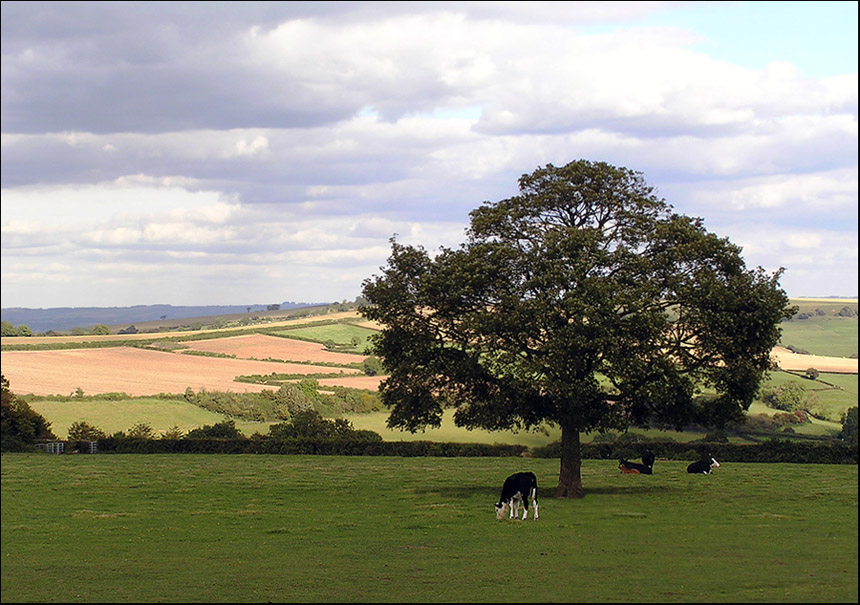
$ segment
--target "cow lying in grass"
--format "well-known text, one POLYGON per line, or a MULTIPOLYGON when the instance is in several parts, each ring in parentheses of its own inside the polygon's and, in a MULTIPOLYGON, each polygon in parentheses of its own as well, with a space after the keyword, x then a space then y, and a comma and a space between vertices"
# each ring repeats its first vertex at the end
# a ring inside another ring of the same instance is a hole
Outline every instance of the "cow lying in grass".
POLYGON ((521 472, 509 476, 504 482, 499 502, 495 504, 496 519, 503 519, 507 510, 510 510, 510 518, 517 518, 520 504, 524 507, 522 519, 526 519, 528 515, 528 501, 531 497, 534 513, 534 519, 538 520, 537 482, 535 474, 531 472, 521 472))
POLYGON ((687 473, 694 474, 711 474, 713 469, 720 466, 718 462, 710 455, 703 459, 690 464, 687 468, 687 473))
POLYGON ((653 467, 655 459, 654 455, 650 450, 646 450, 642 457, 642 464, 629 461, 624 459, 620 459, 618 467, 622 474, 653 474, 653 467))

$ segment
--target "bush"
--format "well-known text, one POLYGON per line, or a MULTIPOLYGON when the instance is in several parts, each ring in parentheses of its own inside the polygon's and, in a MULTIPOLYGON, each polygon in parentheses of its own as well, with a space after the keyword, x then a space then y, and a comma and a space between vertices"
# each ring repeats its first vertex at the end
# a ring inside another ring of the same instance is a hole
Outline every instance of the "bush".
POLYGON ((95 426, 90 425, 84 421, 73 422, 68 429, 68 439, 71 441, 94 441, 107 438, 107 436, 103 430, 95 426))
MULTIPOLYGON (((316 410, 303 410, 293 415, 292 419, 288 422, 272 425, 269 430, 270 437, 277 439, 295 439, 300 438, 323 439, 341 439, 354 438, 357 432, 348 420, 340 418, 332 420, 324 419, 316 410)), ((364 431, 365 437, 370 431, 364 431)))
POLYGON ((858 406, 851 407, 842 416, 842 430, 839 435, 839 438, 855 448, 858 448, 858 406))
MULTIPOLYGON (((646 446, 659 458, 674 460, 692 460, 699 459, 710 453, 720 462, 780 462, 834 464, 858 464, 858 450, 856 444, 834 441, 815 443, 809 443, 780 439, 771 439, 763 443, 750 445, 719 442, 702 442, 686 443, 649 441, 646 446)), ((616 443, 588 443, 582 445, 582 459, 616 459, 623 458, 634 459, 642 454, 642 445, 634 446, 616 443)), ((534 456, 544 458, 557 458, 560 454, 560 443, 556 442, 546 446, 532 450, 534 456)))
POLYGON ((803 409, 807 409, 815 403, 814 396, 808 394, 806 388, 801 384, 794 382, 788 382, 780 386, 764 388, 762 392, 762 401, 767 405, 775 409, 792 412, 803 409))
POLYGON ((36 412, 23 400, 18 398, 11 392, 8 380, 0 374, 0 383, 2 387, 0 391, 0 430, 2 434, 2 451, 20 451, 27 450, 37 439, 57 439, 51 430, 51 425, 45 418, 36 412))
POLYGON ((212 425, 205 425, 199 428, 193 429, 187 433, 184 439, 190 440, 203 439, 213 439, 236 440, 244 439, 244 435, 235 427, 235 421, 231 419, 212 425))

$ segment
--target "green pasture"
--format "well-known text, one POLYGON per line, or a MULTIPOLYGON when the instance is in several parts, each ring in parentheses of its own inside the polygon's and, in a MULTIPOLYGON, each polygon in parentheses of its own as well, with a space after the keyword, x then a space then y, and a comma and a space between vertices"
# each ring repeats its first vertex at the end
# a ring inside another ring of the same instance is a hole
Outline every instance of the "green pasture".
POLYGON ((322 343, 332 341, 339 346, 351 346, 355 338, 358 344, 355 348, 359 351, 363 351, 368 344, 369 337, 377 331, 347 323, 334 323, 323 325, 301 327, 282 330, 277 333, 287 337, 294 336, 322 343))
MULTIPOLYGON (((83 421, 99 428, 109 435, 121 431, 128 431, 134 424, 148 423, 158 435, 176 426, 186 433, 192 429, 225 421, 228 417, 196 407, 182 399, 132 399, 112 401, 84 400, 60 401, 27 397, 29 406, 49 421, 54 434, 61 439, 67 438, 69 428, 74 422, 83 421)), ((501 431, 469 430, 454 425, 452 409, 444 413, 442 426, 415 433, 389 429, 386 425, 389 413, 385 411, 345 415, 356 429, 375 431, 387 441, 408 441, 425 440, 439 442, 504 444, 524 445, 531 448, 542 447, 560 439, 560 430, 555 427, 534 431, 501 431)), ((668 438, 683 442, 702 438, 705 433, 692 431, 678 432, 640 429, 632 428, 629 432, 652 438, 668 438)), ((802 434, 823 435, 838 433, 842 425, 814 421, 813 424, 796 427, 797 432, 802 434)), ((257 433, 267 436, 270 423, 235 420, 235 425, 246 437, 257 433)), ((775 411, 761 404, 753 404, 752 413, 772 413, 775 411)), ((596 438, 596 434, 582 435, 583 442, 588 442, 596 438)))
POLYGON ((425 458, 220 455, 89 455, 6 454, 2 455, 2 602, 510 602, 857 602, 858 587, 857 466, 781 464, 725 464, 710 476, 685 474, 685 462, 657 461, 654 475, 620 475, 611 461, 585 461, 582 474, 587 496, 578 500, 552 498, 559 462, 552 460, 507 458, 425 458), (540 520, 496 521, 492 508, 505 476, 521 469, 537 473, 540 490, 540 520))
POLYGON ((856 357, 858 353, 858 317, 842 317, 837 315, 842 308, 849 307, 856 312, 858 308, 856 300, 850 301, 835 300, 831 301, 805 301, 801 299, 792 299, 791 303, 798 306, 799 311, 793 320, 781 323, 782 336, 780 342, 784 346, 792 345, 810 354, 840 357, 856 357), (800 315, 806 313, 809 317, 805 319, 795 319, 800 315))
MULTIPOLYGON (((69 427, 75 422, 82 421, 99 428, 109 435, 126 430, 139 423, 149 424, 158 435, 176 426, 184 432, 207 425, 213 425, 227 420, 227 416, 206 410, 188 402, 178 394, 175 399, 153 398, 135 398, 116 400, 95 400, 89 399, 61 401, 54 399, 42 399, 31 396, 24 397, 30 407, 50 422, 53 433, 60 439, 67 439, 69 427)), ((236 427, 248 436, 255 433, 268 434, 268 423, 235 420, 236 427)))
MULTIPOLYGON (((163 433, 175 426, 186 432, 192 429, 222 422, 228 417, 199 408, 177 395, 175 399, 153 398, 134 398, 111 401, 87 399, 62 401, 49 398, 25 397, 28 404, 51 423, 52 430, 61 440, 67 437, 68 429, 74 422, 83 421, 100 428, 108 434, 126 430, 138 423, 148 423, 156 433, 163 433)), ((468 430, 454 425, 452 409, 445 412, 441 428, 429 428, 423 432, 413 433, 389 429, 386 424, 388 417, 387 411, 346 415, 356 429, 375 431, 388 441, 423 440, 444 442, 518 444, 530 447, 541 447, 560 439, 560 430, 549 426, 545 430, 516 432, 502 431, 468 430)), ((826 414, 827 421, 813 419, 811 423, 792 427, 799 435, 834 436, 841 430, 840 417, 847 408, 857 404, 857 375, 822 375, 822 379, 841 387, 836 389, 827 385, 780 372, 772 375, 771 384, 780 385, 787 381, 798 381, 814 393, 818 402, 815 407, 817 411, 826 414)), ((629 431, 651 438, 669 438, 683 442, 702 438, 705 434, 694 431, 679 432, 638 429, 629 431)), ((269 423, 235 420, 235 426, 248 437, 256 433, 268 435, 269 423)), ((750 414, 772 414, 778 412, 756 401, 749 410, 750 414)), ((583 441, 587 442, 595 438, 597 434, 583 435, 583 441)))
POLYGON ((766 381, 762 383, 762 389, 781 386, 789 382, 800 384, 812 397, 814 402, 810 410, 832 422, 840 424, 842 415, 848 408, 858 406, 858 374, 843 374, 821 373, 817 380, 810 380, 798 375, 786 372, 773 372, 766 381))

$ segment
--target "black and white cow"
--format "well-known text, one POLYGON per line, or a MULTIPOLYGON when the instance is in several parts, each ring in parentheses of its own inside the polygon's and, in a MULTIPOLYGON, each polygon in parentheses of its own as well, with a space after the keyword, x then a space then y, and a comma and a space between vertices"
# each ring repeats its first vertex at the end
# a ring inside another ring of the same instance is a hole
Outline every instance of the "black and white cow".
POLYGON ((653 474, 653 467, 655 460, 655 455, 650 450, 646 450, 642 457, 642 464, 637 463, 620 458, 618 467, 622 474, 653 474))
POLYGON ((687 468, 687 473, 696 474, 711 474, 713 469, 720 466, 718 462, 711 456, 708 456, 703 459, 690 464, 687 468))
POLYGON ((499 502, 495 504, 496 519, 503 519, 508 508, 510 512, 510 518, 517 518, 520 504, 524 507, 522 519, 526 520, 528 513, 528 499, 532 500, 534 512, 534 519, 538 520, 537 482, 535 474, 531 472, 520 472, 509 476, 504 482, 499 502))

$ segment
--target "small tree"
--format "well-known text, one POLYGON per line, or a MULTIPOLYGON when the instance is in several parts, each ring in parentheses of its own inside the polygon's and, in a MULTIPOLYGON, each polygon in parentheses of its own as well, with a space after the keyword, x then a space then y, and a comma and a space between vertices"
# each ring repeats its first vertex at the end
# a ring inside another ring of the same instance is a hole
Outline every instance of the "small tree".
POLYGON ((173 426, 165 431, 162 437, 164 439, 171 439, 174 440, 183 438, 184 431, 177 425, 173 426))
POLYGON ((155 438, 155 431, 149 423, 143 422, 138 422, 131 426, 127 432, 126 435, 131 438, 147 439, 151 439, 155 438))
POLYGON ((374 376, 378 375, 382 373, 382 365, 378 357, 371 355, 366 357, 362 363, 362 367, 364 372, 367 376, 374 376))
POLYGON ((241 439, 245 436, 236 428, 234 420, 230 419, 213 425, 205 425, 199 428, 193 429, 186 434, 185 439, 207 439, 211 438, 222 439, 241 439))
POLYGON ((10 389, 8 380, 0 374, 0 434, 2 434, 2 451, 11 451, 24 449, 39 439, 57 439, 51 430, 51 424, 42 416, 36 412, 23 400, 15 396, 10 389))
POLYGON ((839 438, 856 447, 858 443, 858 407, 855 406, 848 409, 842 416, 842 429, 839 435, 839 438))
POLYGON ((291 383, 285 383, 280 387, 276 393, 275 398, 277 402, 277 416, 283 419, 288 419, 300 412, 313 409, 313 403, 302 389, 291 383))
POLYGON ((792 412, 804 409, 810 409, 812 402, 805 386, 797 382, 786 382, 785 384, 774 387, 767 387, 762 390, 761 400, 770 407, 783 411, 792 412))
POLYGON ((812 380, 816 380, 820 377, 820 373, 815 367, 811 367, 806 370, 805 375, 806 378, 812 380))
POLYGON ((337 433, 334 422, 325 419, 316 411, 312 409, 307 409, 294 414, 289 422, 279 424, 271 426, 269 432, 270 436, 276 438, 295 438, 304 437, 321 438, 334 437, 337 433))
POLYGON ((84 421, 76 421, 68 428, 68 437, 70 441, 95 441, 107 438, 106 433, 101 429, 84 421))

